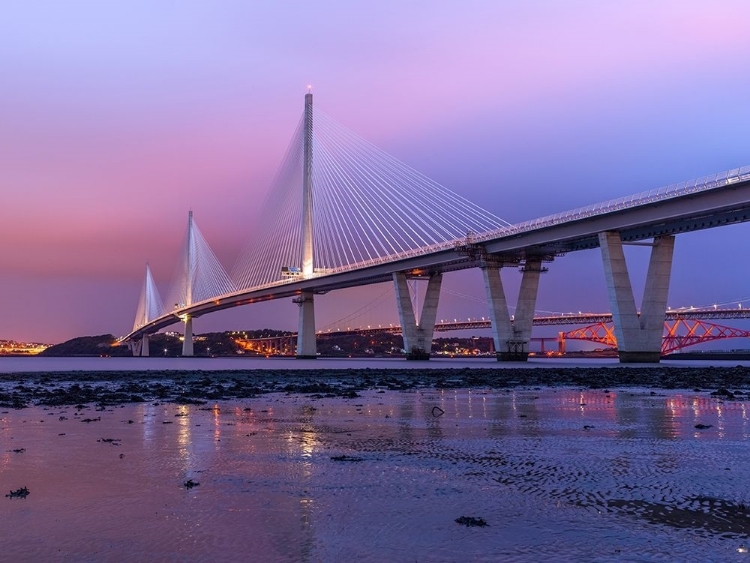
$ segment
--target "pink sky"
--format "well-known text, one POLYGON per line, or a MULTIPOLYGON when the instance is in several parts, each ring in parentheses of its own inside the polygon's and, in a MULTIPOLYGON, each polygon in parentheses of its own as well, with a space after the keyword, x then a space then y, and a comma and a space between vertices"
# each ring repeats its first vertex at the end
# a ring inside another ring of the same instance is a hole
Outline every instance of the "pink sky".
MULTIPOLYGON (((178 255, 189 208, 226 269, 231 269, 301 113, 306 83, 313 83, 317 106, 352 130, 427 175, 509 221, 517 221, 750 164, 749 37, 741 25, 750 20, 750 4, 742 1, 694 2, 458 2, 299 3, 249 2, 112 3, 52 2, 3 3, 0 14, 0 338, 56 342, 84 334, 129 332, 147 259, 164 295, 178 255)), ((674 306, 738 300, 750 296, 745 245, 747 225, 678 237, 670 302, 674 306)), ((592 251, 560 258, 542 281, 538 308, 551 311, 608 310, 599 253, 592 251)), ((295 328, 297 307, 282 301, 198 319, 196 331, 242 328, 295 328)), ((351 290, 319 300, 318 325, 322 328, 357 309, 385 289, 351 290)), ((482 304, 446 293, 438 317, 487 315, 482 304)), ((479 273, 467 272, 445 280, 454 292, 483 298, 479 273)), ((397 322, 395 306, 362 317, 361 324, 397 322)), ((634 251, 634 277, 642 268, 646 254, 634 251)), ((519 277, 508 273, 510 289, 519 277)))

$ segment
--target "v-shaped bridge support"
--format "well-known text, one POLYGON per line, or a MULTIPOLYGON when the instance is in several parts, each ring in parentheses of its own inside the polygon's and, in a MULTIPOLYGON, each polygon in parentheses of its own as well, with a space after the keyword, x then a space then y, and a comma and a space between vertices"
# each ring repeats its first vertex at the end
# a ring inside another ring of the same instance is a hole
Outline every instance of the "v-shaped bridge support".
POLYGON ((483 268, 483 273, 487 300, 490 306, 490 316, 497 359, 501 361, 524 361, 528 359, 532 327, 540 275, 543 270, 540 259, 530 258, 526 262, 523 268, 523 274, 515 314, 512 322, 510 316, 499 267, 490 265, 483 268))
POLYGON ((397 304, 404 344, 408 359, 429 359, 431 351, 442 277, 440 273, 431 274, 428 280, 428 285, 418 324, 417 325, 415 313, 412 303, 406 273, 398 272, 393 274, 397 304))
POLYGON ((653 241, 640 316, 636 309, 631 283, 623 250, 621 237, 618 232, 603 232, 598 235, 601 249, 619 356, 621 362, 639 363, 660 361, 663 333, 675 238, 671 236, 656 237, 653 241))

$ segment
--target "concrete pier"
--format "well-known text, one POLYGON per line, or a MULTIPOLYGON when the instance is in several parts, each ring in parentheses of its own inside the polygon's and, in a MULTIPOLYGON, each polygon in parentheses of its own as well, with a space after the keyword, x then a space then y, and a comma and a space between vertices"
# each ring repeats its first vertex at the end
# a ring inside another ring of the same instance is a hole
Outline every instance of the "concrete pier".
POLYGON ((127 344, 130 351, 134 357, 148 356, 148 335, 144 335, 141 339, 135 340, 130 340, 127 344), (145 347, 147 353, 143 353, 145 347))
POLYGON ((493 337, 494 346, 497 359, 505 361, 509 360, 509 343, 513 338, 513 329, 499 267, 488 266, 482 269, 486 296, 490 309, 489 313, 493 337))
POLYGON ((660 362, 661 351, 674 245, 674 236, 657 237, 653 240, 640 317, 637 312, 630 278, 623 250, 623 245, 619 232, 602 232, 599 237, 610 304, 613 316, 614 327, 620 361, 624 363, 660 362))
POLYGON ((297 342, 296 357, 299 359, 312 359, 317 358, 316 337, 314 302, 314 296, 313 292, 307 291, 303 291, 300 296, 293 301, 300 306, 297 342))
POLYGON ((531 258, 526 261, 518 297, 516 311, 512 323, 510 316, 499 267, 495 266, 488 266, 482 269, 487 299, 490 306, 490 318, 492 326, 494 344, 498 361, 526 361, 528 358, 536 299, 538 293, 539 279, 542 271, 541 260, 536 258, 531 258))
POLYGON ((431 351, 442 279, 442 274, 437 273, 430 275, 423 305, 419 315, 419 323, 417 323, 414 309, 412 303, 406 273, 398 272, 393 274, 397 305, 407 359, 424 360, 429 359, 431 351))
POLYGON ((193 319, 188 314, 184 320, 185 327, 184 332, 184 337, 182 351, 182 356, 187 357, 191 357, 194 355, 193 336, 193 328, 192 323, 193 319))
POLYGON ((138 354, 142 357, 147 357, 150 355, 149 352, 149 336, 148 334, 144 334, 141 340, 140 354, 138 354))

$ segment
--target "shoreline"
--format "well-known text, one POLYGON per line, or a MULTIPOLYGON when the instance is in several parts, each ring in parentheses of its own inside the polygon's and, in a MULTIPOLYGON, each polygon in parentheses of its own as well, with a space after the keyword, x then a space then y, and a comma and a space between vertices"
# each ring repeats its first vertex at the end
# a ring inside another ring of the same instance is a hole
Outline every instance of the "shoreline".
POLYGON ((460 368, 403 369, 395 368, 325 369, 184 370, 80 371, 21 372, 0 374, 0 408, 23 408, 33 406, 57 406, 96 403, 98 407, 155 401, 182 404, 203 404, 210 401, 245 399, 271 393, 310 395, 317 398, 330 397, 356 398, 359 392, 367 390, 404 391, 415 389, 500 389, 526 387, 579 387, 594 389, 633 387, 656 389, 680 389, 709 393, 718 398, 744 400, 750 397, 750 368, 741 366, 729 367, 678 367, 662 366, 630 367, 610 367, 460 368))

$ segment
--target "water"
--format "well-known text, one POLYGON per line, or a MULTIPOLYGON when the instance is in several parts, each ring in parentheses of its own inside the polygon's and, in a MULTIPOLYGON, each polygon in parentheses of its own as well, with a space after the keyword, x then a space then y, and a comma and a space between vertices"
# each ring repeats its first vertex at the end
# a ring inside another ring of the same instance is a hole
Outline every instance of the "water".
MULTIPOLYGON (((538 367, 622 367, 616 359, 531 359, 527 362, 499 362, 492 358, 434 358, 426 362, 416 362, 390 358, 353 358, 323 358, 312 360, 298 360, 294 358, 237 358, 231 357, 209 358, 202 357, 186 358, 140 357, 108 358, 0 357, 0 373, 30 372, 79 371, 204 370, 281 369, 362 369, 366 368, 379 369, 435 369, 477 367, 488 368, 508 367, 532 369, 538 367)), ((724 360, 699 361, 695 360, 666 360, 657 365, 677 367, 750 366, 750 361, 724 360)))
POLYGON ((368 391, 356 399, 320 399, 272 394, 249 400, 211 405, 135 404, 105 410, 37 407, 0 412, 0 492, 27 486, 31 494, 25 499, 0 498, 0 518, 3 523, 2 559, 17 561, 365 561, 748 561, 750 456, 748 402, 723 402, 705 394, 675 392, 653 395, 647 390, 589 390, 540 388, 493 391, 464 390, 389 392, 368 391), (469 528, 454 522, 460 516, 482 517, 489 526, 469 528), (188 479, 201 484, 189 490, 183 486, 188 479))

